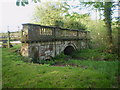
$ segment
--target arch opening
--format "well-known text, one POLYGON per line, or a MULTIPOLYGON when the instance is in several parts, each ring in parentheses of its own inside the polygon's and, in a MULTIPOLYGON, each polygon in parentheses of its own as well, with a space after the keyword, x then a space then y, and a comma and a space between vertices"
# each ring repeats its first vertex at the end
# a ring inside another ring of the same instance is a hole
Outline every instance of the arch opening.
POLYGON ((32 56, 32 62, 34 63, 38 63, 39 53, 36 47, 32 47, 31 51, 32 53, 31 58, 32 56))
POLYGON ((71 55, 75 50, 72 46, 67 46, 64 50, 64 54, 67 55, 71 55))

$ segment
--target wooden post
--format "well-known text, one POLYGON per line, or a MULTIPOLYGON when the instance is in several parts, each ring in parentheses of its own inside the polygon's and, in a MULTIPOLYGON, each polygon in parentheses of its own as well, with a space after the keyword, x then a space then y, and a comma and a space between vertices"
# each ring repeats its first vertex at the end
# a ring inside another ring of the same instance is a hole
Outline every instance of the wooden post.
POLYGON ((21 30, 20 34, 20 38, 22 41, 23 35, 23 30, 21 30))
POLYGON ((10 48, 10 32, 8 30, 8 43, 7 41, 8 45, 8 48, 10 48))

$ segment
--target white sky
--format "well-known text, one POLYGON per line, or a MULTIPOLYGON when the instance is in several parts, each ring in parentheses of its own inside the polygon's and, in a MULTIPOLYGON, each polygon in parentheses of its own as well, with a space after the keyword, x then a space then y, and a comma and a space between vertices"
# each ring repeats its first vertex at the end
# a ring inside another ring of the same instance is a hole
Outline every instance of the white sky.
MULTIPOLYGON (((21 24, 30 22, 31 21, 33 12, 36 5, 40 3, 35 4, 37 3, 30 2, 28 5, 24 6, 16 6, 16 0, 0 0, 0 32, 7 32, 8 30, 10 31, 14 31, 18 30, 18 26, 22 28, 22 25, 21 24), (9 25, 9 29, 8 27, 9 25)), ((75 3, 71 2, 68 2, 72 5, 76 4, 76 1, 75 3)), ((85 14, 85 11, 81 11, 84 12, 85 14)), ((44 1, 46 0, 42 0, 44 1)), ((52 0, 54 1, 56 0, 52 0)))
MULTIPOLYGON (((37 3, 30 2, 29 5, 23 6, 16 6, 16 0, 0 0, 0 32, 7 32, 8 30, 8 25, 9 27, 9 31, 14 31, 18 30, 18 26, 22 27, 21 26, 21 24, 25 23, 29 23, 31 21, 33 12, 36 5, 40 4, 39 3, 35 4, 37 3)), ((79 11, 79 13, 84 13, 88 12, 86 10, 82 11, 76 9, 75 11, 79 11)), ((93 19, 97 18, 96 17, 95 15, 97 14, 93 13, 92 18, 93 19)), ((73 5, 75 4, 79 4, 76 2, 68 2, 73 5)), ((52 0, 54 1, 56 0, 52 0)))
POLYGON ((31 18, 32 18, 32 14, 34 10, 34 8, 36 4, 31 2, 29 5, 23 6, 16 6, 16 0, 2 0, 4 1, 0 1, 0 32, 6 32, 7 30, 7 26, 9 26, 9 30, 12 31, 16 31, 16 28, 18 31, 18 26, 20 26, 21 28, 21 24, 30 22, 31 18))

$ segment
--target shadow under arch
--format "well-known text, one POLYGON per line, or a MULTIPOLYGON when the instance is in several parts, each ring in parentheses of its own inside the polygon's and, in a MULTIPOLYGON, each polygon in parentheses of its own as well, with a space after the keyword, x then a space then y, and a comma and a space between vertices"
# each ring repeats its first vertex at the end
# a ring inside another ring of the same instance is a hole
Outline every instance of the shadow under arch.
POLYGON ((32 47, 31 49, 32 55, 31 54, 32 60, 33 63, 37 63, 37 61, 39 57, 39 53, 36 47, 32 47))
POLYGON ((64 50, 64 54, 67 55, 72 55, 75 51, 74 47, 72 46, 67 46, 64 50))

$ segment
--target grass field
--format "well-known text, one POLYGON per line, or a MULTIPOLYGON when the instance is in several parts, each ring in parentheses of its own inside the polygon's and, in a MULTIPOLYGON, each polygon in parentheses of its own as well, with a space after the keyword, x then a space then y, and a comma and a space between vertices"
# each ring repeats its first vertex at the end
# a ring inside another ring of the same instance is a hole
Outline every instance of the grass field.
MULTIPOLYGON (((118 66, 119 62, 117 60, 113 61, 100 61, 88 60, 89 57, 90 60, 90 56, 86 54, 87 60, 79 60, 71 59, 63 60, 68 56, 59 56, 55 58, 54 57, 54 61, 47 61, 48 64, 39 64, 27 63, 23 61, 23 57, 18 54, 15 52, 18 47, 14 47, 10 49, 6 48, 3 48, 2 68, 2 83, 3 88, 116 88, 118 87, 118 83, 117 79, 118 75, 118 66)), ((81 51, 81 55, 85 57, 85 52, 84 50, 83 54, 81 51)), ((89 53, 90 55, 90 51, 86 53, 89 53)), ((77 57, 79 56, 77 55, 76 55, 77 57)))

